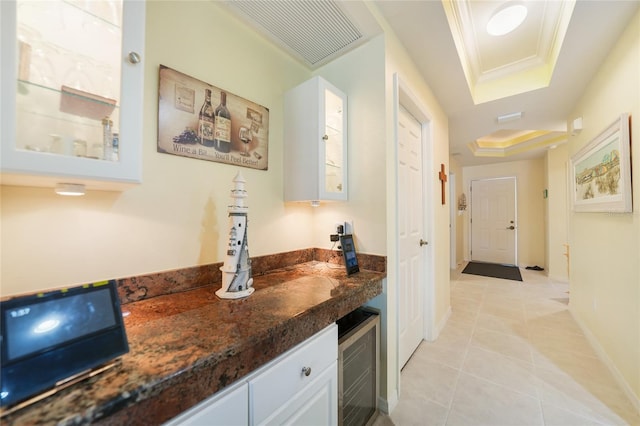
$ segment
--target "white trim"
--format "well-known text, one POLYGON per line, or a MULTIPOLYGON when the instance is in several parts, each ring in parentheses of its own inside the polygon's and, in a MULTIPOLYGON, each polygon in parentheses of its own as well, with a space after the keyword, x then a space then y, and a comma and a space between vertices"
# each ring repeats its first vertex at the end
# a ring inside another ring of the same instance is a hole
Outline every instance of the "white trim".
MULTIPOLYGON (((395 221, 393 224, 393 243, 394 247, 393 251, 396 256, 396 264, 393 268, 393 281, 396 286, 394 291, 395 303, 395 316, 394 320, 395 324, 395 365, 392 366, 387 362, 387 370, 393 368, 395 372, 395 387, 392 391, 396 399, 400 391, 400 385, 401 367, 399 364, 399 350, 400 344, 399 321, 399 292, 397 288, 397 283, 399 283, 399 273, 397 265, 397 258, 399 255, 399 233, 398 212, 399 208, 398 189, 399 184, 398 173, 398 120, 400 112, 399 86, 400 84, 398 75, 396 72, 393 76, 393 116, 394 120, 393 127, 394 170, 393 178, 394 182, 393 190, 395 214, 395 221)), ((379 406, 385 407, 389 414, 394 406, 390 406, 393 395, 388 395, 388 400, 379 406)), ((387 351, 389 351, 389 345, 387 345, 387 351)), ((386 390, 389 392, 389 385, 386 390)), ((388 353, 386 358, 389 359, 388 353)), ((387 379, 389 375, 387 371, 387 379)))
POLYGON ((638 413, 640 413, 640 398, 634 392, 622 374, 608 355, 594 334, 590 330, 585 323, 581 321, 578 315, 576 315, 570 304, 569 311, 599 358, 612 374, 616 382, 622 389, 633 405, 638 413))
POLYGON ((397 391, 394 390, 392 394, 386 399, 379 397, 378 400, 378 407, 380 411, 386 414, 390 414, 395 409, 399 402, 398 395, 397 391))
POLYGON ((458 208, 457 203, 456 178, 456 174, 449 171, 449 183, 450 227, 450 269, 457 269, 457 260, 456 251, 457 253, 456 242, 457 226, 456 221, 458 208))

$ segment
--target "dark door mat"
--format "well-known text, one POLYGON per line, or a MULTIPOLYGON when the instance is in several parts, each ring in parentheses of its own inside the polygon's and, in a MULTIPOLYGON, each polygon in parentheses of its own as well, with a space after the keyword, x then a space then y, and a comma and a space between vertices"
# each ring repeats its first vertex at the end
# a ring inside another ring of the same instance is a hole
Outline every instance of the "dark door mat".
POLYGON ((511 280, 522 281, 522 277, 519 268, 515 266, 508 266, 499 264, 476 262, 469 262, 462 272, 463 273, 511 280))

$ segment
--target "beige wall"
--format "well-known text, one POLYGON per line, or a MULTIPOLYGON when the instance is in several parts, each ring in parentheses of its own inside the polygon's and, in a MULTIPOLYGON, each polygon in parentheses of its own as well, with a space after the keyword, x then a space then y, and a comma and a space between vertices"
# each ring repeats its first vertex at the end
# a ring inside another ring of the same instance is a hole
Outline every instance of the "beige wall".
MULTIPOLYGON (((449 285, 449 205, 440 205, 440 183, 436 175, 442 162, 449 171, 448 149, 448 120, 430 89, 423 81, 415 65, 395 35, 390 29, 373 4, 367 4, 385 31, 384 120, 385 126, 384 131, 386 163, 386 226, 388 273, 384 308, 388 311, 386 329, 388 334, 383 341, 388 349, 384 355, 388 369, 381 383, 383 397, 387 398, 390 406, 385 408, 392 409, 398 398, 399 370, 397 356, 397 309, 398 297, 396 232, 397 211, 396 180, 397 170, 396 141, 394 131, 396 124, 395 110, 398 102, 394 87, 394 81, 397 76, 402 80, 422 111, 430 120, 429 128, 431 143, 430 149, 424 153, 429 160, 427 168, 423 171, 425 175, 427 211, 432 211, 427 221, 425 238, 429 241, 429 256, 433 260, 428 268, 431 275, 427 280, 433 288, 434 296, 428 303, 429 307, 426 313, 430 318, 431 328, 427 333, 433 335, 446 319, 450 310, 449 285)), ((360 69, 367 68, 361 63, 360 69)), ((378 191, 383 192, 381 186, 378 191)))
POLYGON ((213 2, 153 2, 147 4, 145 71, 144 152, 143 185, 122 193, 93 192, 80 199, 61 198, 48 189, 2 187, 2 284, 3 295, 216 262, 222 260, 227 211, 231 179, 239 169, 245 176, 249 193, 251 254, 255 256, 315 246, 330 248, 328 236, 336 221, 353 220, 358 250, 369 253, 386 254, 385 194, 378 189, 385 186, 384 97, 384 50, 382 38, 359 48, 317 72, 346 92, 349 98, 349 201, 345 203, 327 203, 314 210, 308 204, 282 203, 282 160, 283 92, 311 77, 311 73, 250 30, 213 2), (163 64, 266 106, 270 111, 269 170, 261 171, 156 153, 158 64, 163 64), (210 40, 227 39, 212 51, 210 40), (235 66, 249 58, 255 66, 235 66), (38 267, 32 267, 36 258, 38 267))
POLYGON ((386 176, 386 150, 384 114, 385 79, 384 68, 384 40, 381 36, 316 71, 348 94, 349 122, 349 201, 326 203, 315 209, 306 203, 283 203, 282 160, 283 115, 283 92, 311 77, 312 73, 264 40, 214 2, 186 2, 152 1, 147 3, 145 70, 145 108, 143 114, 143 184, 125 192, 92 192, 81 198, 63 198, 46 189, 2 186, 2 294, 12 294, 222 261, 225 243, 224 238, 231 180, 239 169, 245 175, 249 194, 251 254, 255 256, 309 247, 332 247, 328 237, 335 222, 349 220, 354 223, 357 249, 362 252, 385 255, 386 251, 386 197, 384 191, 386 176), (270 136, 268 172, 156 153, 158 67, 160 63, 263 105, 270 110, 270 136), (213 51, 209 41, 217 39, 228 40, 213 51), (235 66, 250 57, 254 66, 235 66))
POLYGON ((624 382, 627 390, 634 395, 640 408, 640 183, 640 66, 640 11, 634 17, 608 58, 603 63, 596 77, 591 81, 569 119, 582 116, 584 128, 580 134, 569 139, 569 155, 573 155, 614 121, 621 113, 628 112, 632 114, 632 168, 635 175, 633 191, 634 210, 632 214, 586 213, 571 213, 569 239, 571 247, 570 286, 570 309, 592 339, 601 353, 614 369, 616 376, 624 382))
POLYGON ((246 28, 214 2, 169 2, 152 1, 147 3, 144 108, 142 119, 143 133, 143 184, 124 192, 91 192, 81 199, 56 196, 51 189, 2 187, 2 248, 1 271, 3 295, 159 271, 221 261, 225 243, 224 238, 231 180, 239 169, 245 175, 249 194, 251 255, 262 255, 312 246, 312 215, 306 207, 283 204, 282 161, 283 92, 311 76, 308 71, 246 28), (270 109, 269 150, 268 172, 156 153, 158 67, 160 63, 263 105, 270 109))
POLYGON ((348 94, 348 151, 349 163, 348 178, 349 198, 347 202, 337 202, 323 203, 320 207, 313 209, 314 232, 313 237, 313 247, 332 248, 329 236, 335 228, 335 223, 347 220, 353 222, 356 247, 358 251, 373 254, 386 254, 386 235, 384 231, 386 224, 386 194, 380 189, 385 187, 386 175, 385 165, 386 143, 384 136, 384 36, 379 37, 320 68, 314 73, 320 75, 348 94))
MULTIPOLYGON (((441 108, 431 90, 423 81, 415 65, 395 36, 392 34, 387 37, 387 63, 386 73, 387 93, 393 89, 393 79, 396 74, 407 84, 408 88, 430 120, 430 130, 431 150, 422 154, 427 158, 426 167, 423 171, 426 183, 425 189, 427 206, 426 211, 432 210, 425 230, 433 261, 433 281, 435 289, 435 298, 433 302, 433 316, 434 324, 438 324, 447 314, 450 307, 449 290, 449 195, 446 196, 447 203, 442 206, 439 176, 440 164, 445 164, 445 170, 449 170, 449 158, 448 119, 441 108)), ((387 139, 387 178, 392 187, 397 175, 397 168, 395 150, 395 136, 387 139)), ((394 97, 387 95, 387 130, 394 129, 396 118, 389 115, 393 110, 394 97)), ((397 209, 395 189, 389 189, 387 209, 397 209)), ((387 221, 388 231, 393 232, 395 221, 387 221)), ((445 191, 448 195, 448 189, 445 184, 445 191)))
POLYGON ((554 280, 565 282, 569 280, 568 271, 569 267, 567 254, 568 234, 568 200, 567 187, 568 147, 566 143, 548 151, 545 158, 546 178, 546 187, 548 191, 548 197, 545 202, 546 244, 545 251, 547 270, 547 275, 554 280))
MULTIPOLYGON (((477 166, 468 166, 463 168, 465 193, 471 194, 469 190, 472 180, 506 177, 516 177, 517 205, 517 220, 518 232, 517 251, 518 265, 522 267, 538 265, 545 268, 545 235, 543 191, 545 186, 544 169, 544 158, 530 160, 518 161, 477 166)), ((470 259, 470 206, 465 215, 464 228, 464 249, 465 259, 470 259)), ((471 195, 469 195, 468 202, 471 203, 471 195)))

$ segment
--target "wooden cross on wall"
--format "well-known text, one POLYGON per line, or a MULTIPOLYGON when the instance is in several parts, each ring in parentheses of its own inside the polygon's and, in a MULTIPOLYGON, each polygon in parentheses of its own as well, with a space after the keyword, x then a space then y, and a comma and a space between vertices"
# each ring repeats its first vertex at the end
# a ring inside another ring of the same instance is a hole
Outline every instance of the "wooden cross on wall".
POLYGON ((441 182, 441 197, 442 205, 446 204, 445 203, 445 184, 447 181, 447 176, 445 172, 445 165, 441 163, 441 169, 438 175, 441 182))

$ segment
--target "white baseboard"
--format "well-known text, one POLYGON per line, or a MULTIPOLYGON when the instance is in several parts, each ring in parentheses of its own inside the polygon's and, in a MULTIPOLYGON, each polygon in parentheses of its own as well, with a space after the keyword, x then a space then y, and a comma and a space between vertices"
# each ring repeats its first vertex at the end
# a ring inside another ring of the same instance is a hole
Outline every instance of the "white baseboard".
POLYGON ((569 305, 569 311, 576 322, 601 361, 603 362, 612 374, 615 380, 625 393, 640 415, 640 397, 635 394, 627 382, 614 363, 607 354, 594 334, 590 330, 571 309, 571 305, 569 305))
POLYGON ((398 403, 398 395, 396 390, 394 390, 392 395, 387 399, 380 397, 378 399, 378 407, 380 411, 388 415, 394 410, 398 403))
POLYGON ((446 313, 438 324, 436 325, 435 334, 433 337, 434 342, 439 336, 446 325, 448 321, 452 314, 452 308, 450 304, 449 306, 446 313))
POLYGON ((444 328, 446 324, 452 313, 451 306, 449 304, 448 310, 440 321, 432 327, 428 328, 425 324, 425 331, 424 340, 431 342, 435 341, 439 336, 441 332, 444 328))

